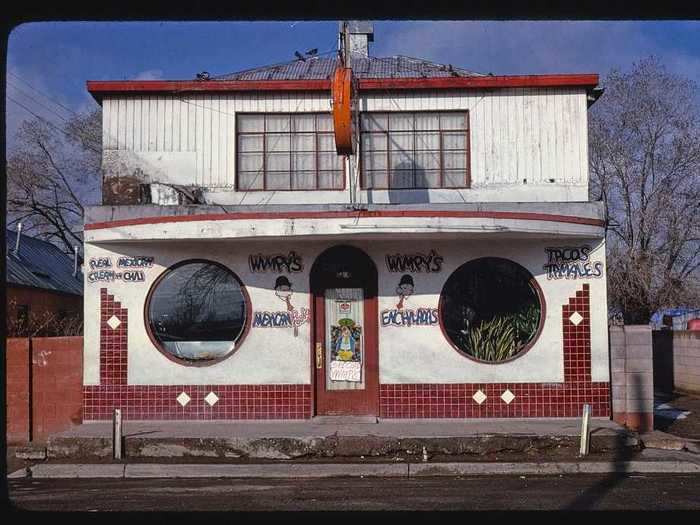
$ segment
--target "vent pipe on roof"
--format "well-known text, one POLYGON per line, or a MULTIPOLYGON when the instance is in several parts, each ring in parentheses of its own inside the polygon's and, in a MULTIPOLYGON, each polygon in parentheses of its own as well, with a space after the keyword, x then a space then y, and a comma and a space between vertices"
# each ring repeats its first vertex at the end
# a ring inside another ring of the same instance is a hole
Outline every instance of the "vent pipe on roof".
POLYGON ((20 242, 21 236, 22 224, 23 223, 19 222, 17 228, 16 245, 15 243, 14 254, 15 256, 19 256, 19 252, 20 242))
POLYGON ((74 277, 77 276, 78 262, 78 246, 74 246, 74 268, 73 275, 74 277))

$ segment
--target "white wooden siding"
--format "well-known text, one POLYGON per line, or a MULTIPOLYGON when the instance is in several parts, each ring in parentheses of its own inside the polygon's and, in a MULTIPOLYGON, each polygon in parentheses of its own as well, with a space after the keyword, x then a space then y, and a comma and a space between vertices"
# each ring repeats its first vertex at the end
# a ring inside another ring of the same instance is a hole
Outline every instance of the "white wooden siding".
MULTIPOLYGON (((360 106, 362 111, 397 111, 470 110, 471 179, 473 188, 502 185, 551 185, 587 185, 587 111, 585 90, 581 88, 526 88, 489 91, 458 91, 374 92, 363 95, 360 106)), ((235 113, 240 112, 327 112, 331 110, 329 94, 318 92, 302 93, 257 93, 106 97, 103 102, 103 143, 106 150, 142 152, 194 152, 196 171, 192 175, 192 183, 216 190, 231 190, 235 182, 235 113)))

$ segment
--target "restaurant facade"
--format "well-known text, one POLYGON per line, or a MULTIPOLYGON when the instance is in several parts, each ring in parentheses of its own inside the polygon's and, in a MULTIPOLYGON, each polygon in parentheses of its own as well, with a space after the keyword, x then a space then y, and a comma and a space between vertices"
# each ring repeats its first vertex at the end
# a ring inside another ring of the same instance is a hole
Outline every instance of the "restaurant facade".
POLYGON ((88 90, 103 107, 103 204, 85 210, 85 256, 84 421, 108 419, 117 407, 127 419, 306 419, 322 416, 373 416, 384 418, 572 417, 590 403, 593 416, 610 416, 610 379, 607 328, 604 209, 588 198, 587 109, 599 95, 597 74, 494 76, 404 56, 374 58, 368 51, 374 35, 370 23, 352 22, 343 33, 351 60, 312 54, 287 63, 215 77, 203 73, 195 80, 155 81, 89 81, 88 90), (332 83, 340 61, 352 71, 352 153, 339 155, 335 111, 340 103, 332 83))

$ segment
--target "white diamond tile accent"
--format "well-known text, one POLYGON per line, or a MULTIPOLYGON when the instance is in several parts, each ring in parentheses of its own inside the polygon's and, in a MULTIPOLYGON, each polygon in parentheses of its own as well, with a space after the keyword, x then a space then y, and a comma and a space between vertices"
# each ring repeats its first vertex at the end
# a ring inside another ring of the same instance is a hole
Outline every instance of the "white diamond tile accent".
POLYGON ((487 398, 487 397, 481 390, 477 390, 477 391, 473 396, 474 401, 479 405, 483 403, 487 398))
POLYGON ((212 406, 218 402, 219 398, 214 392, 210 392, 205 398, 205 401, 211 406, 212 406))
POLYGON ((114 330, 121 324, 121 322, 117 317, 113 315, 107 322, 107 323, 113 331, 114 330))
POLYGON ((515 397, 515 396, 511 391, 507 389, 501 396, 501 398, 506 404, 510 404, 515 397))
POLYGON ((176 399, 183 407, 187 405, 190 401, 191 400, 190 396, 186 393, 182 392, 176 399))
POLYGON ((569 318, 569 319, 574 325, 578 326, 583 319, 583 318, 578 312, 574 312, 569 318))

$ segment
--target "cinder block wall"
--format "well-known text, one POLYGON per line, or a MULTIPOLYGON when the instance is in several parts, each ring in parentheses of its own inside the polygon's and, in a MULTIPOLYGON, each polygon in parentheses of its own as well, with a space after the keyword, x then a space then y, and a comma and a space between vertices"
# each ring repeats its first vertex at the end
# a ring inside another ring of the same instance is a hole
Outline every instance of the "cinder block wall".
POLYGON ((650 326, 644 325, 632 325, 620 327, 610 327, 610 347, 613 420, 633 430, 644 432, 653 430, 654 391, 653 374, 652 332, 650 326))
POLYGON ((83 337, 48 337, 46 338, 7 338, 7 443, 14 445, 25 444, 30 441, 43 443, 50 434, 62 431, 81 423, 82 399, 83 337))
POLYGON ((700 331, 673 331, 673 356, 674 388, 680 391, 694 393, 700 393, 700 331))

